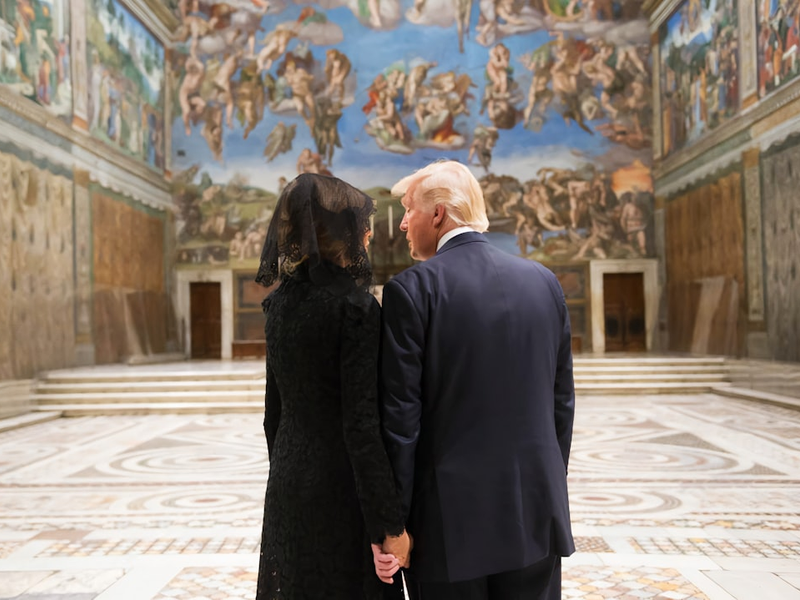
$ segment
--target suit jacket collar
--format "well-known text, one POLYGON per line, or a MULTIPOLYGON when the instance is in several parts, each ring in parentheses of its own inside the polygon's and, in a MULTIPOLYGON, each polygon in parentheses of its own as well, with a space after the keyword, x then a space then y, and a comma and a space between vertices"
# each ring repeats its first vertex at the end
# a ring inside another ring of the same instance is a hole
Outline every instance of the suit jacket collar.
POLYGON ((435 255, 439 255, 449 250, 464 244, 475 242, 479 242, 488 243, 488 241, 484 235, 473 230, 472 232, 466 232, 458 235, 446 242, 442 248, 437 251, 435 255))

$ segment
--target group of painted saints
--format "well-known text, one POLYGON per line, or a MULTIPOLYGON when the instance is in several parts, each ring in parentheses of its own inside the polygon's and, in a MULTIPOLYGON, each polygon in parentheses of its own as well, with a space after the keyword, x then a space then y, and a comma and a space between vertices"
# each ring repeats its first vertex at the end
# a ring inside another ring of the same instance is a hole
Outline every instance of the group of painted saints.
MULTIPOLYGON (((532 6, 519 6, 515 0, 485 0, 480 3, 481 19, 477 26, 478 40, 488 45, 482 94, 476 91, 480 83, 460 71, 439 69, 437 62, 421 58, 391 63, 360 91, 351 59, 338 48, 327 49, 322 60, 316 58, 303 28, 328 23, 325 14, 309 5, 302 9, 297 19, 281 22, 258 42, 262 17, 284 10, 277 0, 249 0, 249 4, 200 0, 179 0, 180 34, 188 50, 173 65, 182 75, 177 91, 185 134, 189 138, 198 129, 216 161, 224 162, 223 132, 240 127, 245 140, 263 119, 267 108, 278 119, 265 138, 263 155, 268 163, 282 154, 298 152, 298 172, 330 173, 337 148, 343 148, 338 126, 346 108, 364 93, 365 130, 383 150, 408 155, 422 148, 453 149, 469 148, 469 161, 490 171, 493 151, 503 131, 521 125, 538 133, 553 112, 592 135, 597 131, 614 142, 640 149, 650 142, 650 127, 646 114, 650 87, 645 50, 634 45, 618 46, 600 39, 584 40, 557 33, 552 41, 516 58, 503 42, 489 44, 502 32, 521 31, 529 10, 567 21, 575 18, 611 20, 630 3, 607 0, 535 0, 532 6), (309 131, 314 147, 295 148, 298 117, 309 131), (465 122, 477 108, 479 120, 469 132, 465 122), (516 75, 514 65, 519 63, 531 74, 516 75), (516 26, 517 30, 503 30, 501 26, 516 26), (491 23, 497 26, 490 36, 491 23)), ((461 50, 473 0, 416 0, 406 17, 419 23, 428 10, 448 10, 455 15, 461 50)), ((367 21, 376 29, 381 24, 379 16, 367 21)))

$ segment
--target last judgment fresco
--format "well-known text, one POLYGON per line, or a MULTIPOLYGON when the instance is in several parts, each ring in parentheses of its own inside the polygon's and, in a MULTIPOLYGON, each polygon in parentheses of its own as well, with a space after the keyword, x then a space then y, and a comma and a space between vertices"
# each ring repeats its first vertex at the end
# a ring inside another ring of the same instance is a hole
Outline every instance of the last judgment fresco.
POLYGON ((450 158, 469 164, 483 186, 490 215, 490 240, 510 252, 547 262, 608 258, 629 258, 652 255, 652 127, 650 111, 649 36, 639 0, 325 0, 314 4, 301 0, 176 0, 173 5, 180 23, 178 48, 172 55, 172 161, 178 217, 178 263, 184 265, 252 268, 257 259, 276 198, 287 181, 304 172, 334 174, 368 191, 377 199, 376 240, 382 230, 389 263, 407 261, 397 250, 402 207, 386 193, 396 180, 435 159, 450 158))

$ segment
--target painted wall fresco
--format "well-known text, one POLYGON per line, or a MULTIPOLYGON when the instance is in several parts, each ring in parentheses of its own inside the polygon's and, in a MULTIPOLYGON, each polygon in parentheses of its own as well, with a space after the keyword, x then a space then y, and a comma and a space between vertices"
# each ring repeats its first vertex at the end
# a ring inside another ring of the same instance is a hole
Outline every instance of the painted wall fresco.
POLYGON ((758 77, 759 95, 762 97, 793 79, 800 73, 800 21, 800 0, 756 0, 758 31, 758 77))
POLYGON ((72 93, 70 59, 70 41, 69 0, 0 0, 0 84, 8 86, 24 96, 44 106, 51 112, 66 119, 71 119, 72 93))
POLYGON ((254 267, 275 200, 284 183, 302 172, 332 173, 370 192, 378 201, 375 229, 381 270, 388 274, 409 264, 403 235, 397 230, 403 210, 386 192, 395 180, 442 156, 468 163, 484 187, 490 212, 492 241, 509 252, 546 261, 636 257, 652 254, 652 127, 648 28, 636 0, 534 0, 530 3, 510 1, 382 0, 326 0, 317 4, 279 0, 181 0, 176 3, 181 43, 171 65, 174 72, 173 167, 176 174, 175 199, 178 206, 178 265, 191 266, 226 265, 236 269, 254 267))
POLYGON ((0 151, 0 286, 3 290, 0 301, 0 380, 29 378, 39 371, 71 366, 74 361, 75 337, 73 315, 73 235, 72 231, 73 183, 61 169, 50 170, 49 166, 13 148, 2 147, 0 151))
POLYGON ((705 133, 723 123, 736 113, 739 107, 739 32, 736 0, 685 0, 660 29, 662 136, 664 157, 692 143, 705 133))
POLYGON ((92 134, 129 155, 137 158, 158 169, 163 169, 165 165, 164 125, 165 85, 163 45, 117 0, 87 0, 87 62, 88 66, 89 128, 92 134))

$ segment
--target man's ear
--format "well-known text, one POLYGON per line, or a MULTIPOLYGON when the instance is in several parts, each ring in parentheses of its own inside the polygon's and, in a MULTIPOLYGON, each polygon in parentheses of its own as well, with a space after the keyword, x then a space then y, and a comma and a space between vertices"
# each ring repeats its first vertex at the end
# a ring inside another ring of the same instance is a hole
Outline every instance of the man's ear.
POLYGON ((447 217, 447 211, 446 207, 442 204, 438 204, 434 206, 433 219, 433 224, 435 228, 440 228, 445 221, 447 217))

